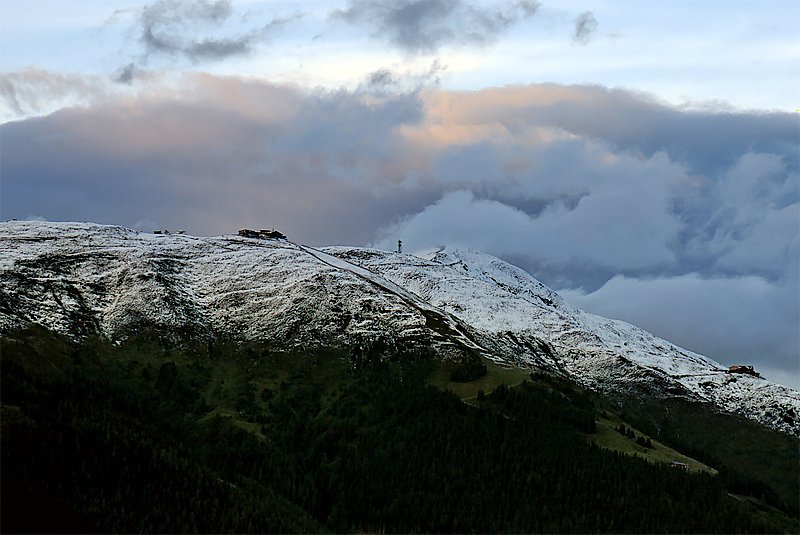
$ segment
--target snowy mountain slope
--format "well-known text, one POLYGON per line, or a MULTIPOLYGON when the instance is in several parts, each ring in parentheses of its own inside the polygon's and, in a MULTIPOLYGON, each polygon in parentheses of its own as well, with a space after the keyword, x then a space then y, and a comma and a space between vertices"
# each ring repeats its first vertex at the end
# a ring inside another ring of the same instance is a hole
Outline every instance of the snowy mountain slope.
MULTIPOLYGON (((433 314, 439 322, 444 324, 444 329, 448 335, 464 346, 472 349, 485 352, 484 348, 476 343, 466 332, 469 329, 454 316, 442 313, 442 310, 421 299, 417 295, 407 291, 393 282, 378 275, 374 272, 325 252, 308 246, 299 245, 299 247, 321 261, 329 265, 354 274, 382 289, 401 298, 411 306, 417 309, 428 317, 433 314)), ((490 358, 496 358, 495 356, 486 354, 490 358)))
POLYGON ((727 411, 738 413, 795 435, 800 435, 800 393, 759 377, 726 373, 726 368, 711 359, 683 349, 625 322, 603 318, 577 309, 524 271, 491 256, 472 251, 439 249, 422 258, 359 248, 331 247, 327 251, 382 275, 434 305, 456 316, 500 345, 508 358, 532 364, 550 365, 564 371, 579 383, 611 394, 620 389, 648 386, 655 390, 710 402, 727 411), (545 346, 544 354, 534 351, 545 346))
POLYGON ((349 344, 360 337, 389 336, 406 344, 437 345, 440 350, 459 350, 459 345, 475 345, 463 336, 455 337, 449 332, 441 333, 427 325, 430 315, 445 316, 405 291, 403 296, 385 289, 394 285, 356 267, 345 270, 346 262, 283 240, 264 240, 235 237, 201 238, 183 235, 154 235, 121 228, 89 224, 12 222, 0 225, 0 329, 5 332, 28 323, 39 323, 61 333, 78 336, 97 333, 120 341, 147 324, 155 324, 167 333, 188 334, 200 339, 225 338, 271 341, 295 345, 337 343, 349 344))
POLYGON ((444 356, 474 349, 496 361, 555 369, 592 388, 609 393, 620 391, 679 396, 708 402, 800 437, 800 393, 756 377, 727 374, 717 362, 682 349, 626 323, 594 316, 571 306, 524 271, 491 256, 469 251, 435 250, 425 258, 363 248, 333 247, 320 250, 281 240, 262 240, 235 236, 201 237, 141 233, 128 229, 84 223, 9 222, 0 224, 0 332, 7 333, 34 322, 76 338, 96 333, 118 341, 154 324, 163 335, 205 340, 260 340, 288 345, 353 344, 364 338, 385 337, 403 345, 432 347, 444 356))

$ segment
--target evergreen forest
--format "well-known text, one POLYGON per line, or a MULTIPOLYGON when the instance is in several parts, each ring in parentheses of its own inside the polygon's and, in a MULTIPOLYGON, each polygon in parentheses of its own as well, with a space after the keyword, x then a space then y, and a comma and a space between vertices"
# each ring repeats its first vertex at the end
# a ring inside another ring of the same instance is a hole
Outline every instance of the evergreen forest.
POLYGON ((641 403, 613 404, 557 376, 541 373, 526 374, 515 384, 500 383, 468 400, 431 379, 443 375, 459 385, 478 380, 492 371, 476 357, 460 363, 442 363, 424 349, 405 350, 380 341, 363 341, 346 348, 285 349, 262 344, 206 343, 176 344, 150 331, 117 346, 95 338, 76 343, 34 326, 2 339, 2 369, 2 532, 284 533, 288 532, 585 533, 591 532, 744 533, 798 532, 797 471, 762 478, 755 449, 764 448, 764 463, 797 467, 797 440, 758 428, 740 440, 751 448, 754 466, 740 465, 730 447, 704 443, 679 422, 719 422, 711 412, 670 422, 641 403), (591 440, 600 418, 612 409, 624 414, 629 427, 619 429, 647 447, 648 438, 631 430, 658 424, 659 437, 715 466, 717 474, 683 470, 600 447, 591 440))

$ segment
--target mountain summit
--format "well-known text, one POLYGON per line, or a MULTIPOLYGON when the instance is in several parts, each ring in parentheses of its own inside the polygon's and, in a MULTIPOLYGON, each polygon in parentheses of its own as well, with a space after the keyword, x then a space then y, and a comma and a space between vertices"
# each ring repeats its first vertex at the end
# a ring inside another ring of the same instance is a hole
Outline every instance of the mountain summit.
POLYGON ((679 398, 715 405, 720 410, 736 413, 791 435, 800 436, 800 393, 755 375, 734 372, 707 357, 687 351, 630 324, 593 315, 572 306, 526 272, 492 256, 469 250, 437 249, 421 257, 366 248, 344 247, 312 248, 280 239, 264 239, 236 236, 202 237, 143 233, 121 227, 82 223, 8 222, 0 225, 0 332, 7 334, 33 323, 77 339, 98 335, 118 342, 154 326, 158 335, 179 343, 187 338, 204 341, 265 341, 279 345, 310 346, 329 344, 355 345, 377 337, 397 345, 431 348, 444 359, 463 352, 476 352, 499 364, 551 370, 612 398, 616 392, 679 398))

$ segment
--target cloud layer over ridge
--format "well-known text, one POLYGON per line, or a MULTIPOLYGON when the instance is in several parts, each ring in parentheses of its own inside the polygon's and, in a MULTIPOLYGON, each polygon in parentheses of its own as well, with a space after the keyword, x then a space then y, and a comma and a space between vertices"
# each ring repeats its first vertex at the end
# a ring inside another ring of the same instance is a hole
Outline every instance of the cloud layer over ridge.
MULTIPOLYGON (((637 323, 675 342, 725 362, 741 361, 788 378, 798 374, 798 230, 800 223, 800 182, 796 117, 783 113, 681 111, 644 95, 597 86, 525 85, 465 92, 429 90, 398 94, 343 91, 312 91, 240 78, 190 74, 169 85, 155 77, 147 83, 164 86, 118 97, 88 93, 85 107, 66 108, 50 115, 2 125, 3 217, 105 221, 143 228, 178 227, 200 234, 230 233, 243 226, 276 226, 298 241, 314 244, 373 244, 391 249, 400 238, 408 251, 441 244, 480 249, 518 264, 586 309, 637 323)), ((21 103, 27 91, 57 92, 59 80, 41 84, 41 72, 34 90, 6 77, 0 83, 21 103)), ((68 90, 84 86, 70 78, 68 90)))

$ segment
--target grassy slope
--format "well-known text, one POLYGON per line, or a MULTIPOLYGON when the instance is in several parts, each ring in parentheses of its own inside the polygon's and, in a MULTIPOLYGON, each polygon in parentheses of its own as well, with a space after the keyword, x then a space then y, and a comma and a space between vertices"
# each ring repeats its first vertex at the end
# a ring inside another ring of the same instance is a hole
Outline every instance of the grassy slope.
POLYGON ((464 382, 456 382, 449 380, 453 367, 452 363, 445 363, 434 368, 428 379, 428 383, 439 388, 452 391, 460 398, 464 400, 471 400, 476 398, 480 390, 489 393, 501 384, 512 386, 519 384, 530 376, 530 371, 511 366, 502 366, 482 357, 481 359, 487 367, 487 373, 474 381, 464 382))
POLYGON ((615 414, 606 412, 608 417, 601 416, 598 420, 597 432, 586 437, 599 446, 614 451, 644 458, 652 462, 669 464, 675 461, 685 463, 690 471, 704 472, 712 474, 718 474, 716 470, 691 457, 685 455, 642 432, 635 430, 637 435, 646 438, 650 438, 653 448, 646 448, 636 443, 636 441, 622 435, 617 431, 617 427, 621 424, 632 427, 615 414))
MULTIPOLYGON (((597 422, 597 432, 587 436, 587 439, 606 449, 644 458, 653 462, 669 464, 674 461, 685 462, 691 471, 700 471, 716 474, 716 470, 655 440, 647 434, 637 430, 637 436, 651 438, 654 448, 650 449, 640 446, 635 441, 621 435, 615 428, 624 423, 627 427, 636 428, 612 412, 603 411, 605 416, 601 415, 597 422)), ((454 382, 449 380, 450 366, 445 365, 435 368, 429 379, 430 384, 440 388, 450 390, 463 400, 474 404, 480 389, 488 394, 501 384, 513 387, 531 378, 531 371, 511 366, 503 366, 486 359, 482 359, 487 368, 487 374, 473 381, 467 382, 454 382)))

